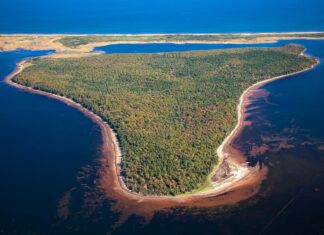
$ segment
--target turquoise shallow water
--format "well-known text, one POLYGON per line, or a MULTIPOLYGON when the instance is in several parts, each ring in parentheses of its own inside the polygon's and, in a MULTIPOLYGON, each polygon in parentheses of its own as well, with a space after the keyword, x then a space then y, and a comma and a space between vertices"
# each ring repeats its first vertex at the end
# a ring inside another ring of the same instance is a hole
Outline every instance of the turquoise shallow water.
POLYGON ((0 5, 0 33, 188 33, 253 32, 271 32, 324 30, 324 2, 320 0, 251 0, 247 1, 237 0, 158 0, 153 1, 147 0, 134 1, 130 0, 94 0, 90 1, 82 0, 35 0, 31 1, 21 0, 1 0, 0 5))
MULTIPOLYGON (((256 197, 241 203, 227 212, 216 214, 211 210, 184 212, 180 209, 169 213, 159 213, 147 224, 143 224, 141 218, 131 217, 120 227, 112 227, 119 215, 110 210, 111 202, 104 197, 96 187, 98 151, 101 141, 98 127, 76 110, 57 101, 18 90, 0 82, 0 188, 0 234, 105 234, 109 231, 113 234, 317 234, 323 233, 324 163, 324 124, 324 67, 322 63, 311 71, 288 78, 273 82, 262 87, 264 95, 251 104, 249 108, 253 125, 246 127, 239 138, 235 141, 235 145, 247 153, 251 161, 259 161, 270 167, 269 177, 263 184, 262 189, 256 197), (265 153, 253 155, 252 150, 263 147, 269 149, 265 153)), ((231 45, 201 45, 149 44, 147 45, 117 45, 98 49, 112 53, 155 52, 213 49, 231 47, 231 45)), ((43 55, 49 52, 35 52, 18 50, 18 51, 0 53, 0 75, 2 79, 14 69, 15 63, 27 57, 43 55)), ((313 41, 295 40, 293 41, 281 41, 275 44, 257 46, 277 46, 289 42, 302 44, 307 48, 307 52, 322 59, 324 55, 324 41, 313 41)))

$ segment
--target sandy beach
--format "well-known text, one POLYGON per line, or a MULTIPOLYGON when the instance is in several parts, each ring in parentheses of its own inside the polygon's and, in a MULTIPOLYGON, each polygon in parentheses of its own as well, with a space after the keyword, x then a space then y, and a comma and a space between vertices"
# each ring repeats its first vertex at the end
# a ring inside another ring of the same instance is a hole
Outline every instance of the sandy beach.
POLYGON ((19 49, 32 50, 55 50, 56 53, 48 56, 58 58, 78 57, 91 55, 94 48, 102 46, 118 44, 134 44, 157 43, 163 43, 184 44, 188 43, 211 44, 246 44, 269 43, 273 43, 279 40, 304 39, 323 39, 324 37, 314 37, 314 35, 324 33, 323 32, 312 32, 290 32, 278 33, 274 32, 268 33, 229 33, 225 34, 219 33, 202 33, 192 34, 188 33, 172 34, 0 34, 0 51, 10 51, 19 49), (242 36, 242 38, 234 38, 214 40, 169 40, 151 40, 147 41, 133 40, 124 40, 110 41, 92 42, 73 48, 67 47, 57 41, 64 37, 69 36, 99 36, 122 37, 130 37, 143 36, 145 37, 164 36, 214 36, 224 35, 231 36, 242 36), (255 38, 245 39, 244 36, 255 36, 255 38), (307 37, 301 35, 308 35, 307 37))

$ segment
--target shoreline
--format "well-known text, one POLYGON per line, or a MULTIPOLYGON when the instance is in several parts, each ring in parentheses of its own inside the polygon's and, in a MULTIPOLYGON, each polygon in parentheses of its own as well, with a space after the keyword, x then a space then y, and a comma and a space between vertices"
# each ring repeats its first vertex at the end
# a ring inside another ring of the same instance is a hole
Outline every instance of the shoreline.
POLYGON ((308 31, 302 32, 280 32, 258 33, 188 33, 171 33, 129 34, 47 34, 0 34, 0 51, 13 51, 18 49, 33 50, 54 50, 57 52, 51 55, 57 58, 80 57, 93 54, 95 48, 98 47, 119 44, 136 44, 159 43, 188 44, 188 43, 203 44, 250 44, 273 43, 277 42, 280 40, 293 40, 297 39, 306 40, 324 40, 324 31, 308 31), (120 38, 116 41, 108 39, 97 42, 90 42, 73 47, 66 46, 57 41, 68 36, 77 36, 84 37, 91 36, 124 37, 126 39, 120 38), (148 38, 156 36, 234 36, 234 38, 222 38, 210 40, 200 39, 187 39, 173 40, 148 38), (133 40, 128 40, 129 38, 138 36, 149 37, 144 40, 134 38, 133 40), (255 36, 255 38, 246 39, 245 36, 255 36))
MULTIPOLYGON (((217 171, 217 169, 228 156, 229 158, 229 154, 226 150, 230 145, 232 141, 234 141, 239 135, 241 131, 244 126, 245 116, 246 118, 245 112, 246 107, 245 102, 252 96, 254 92, 264 85, 283 78, 289 78, 289 77, 303 73, 313 69, 315 67, 320 64, 320 60, 317 58, 315 58, 316 62, 315 64, 311 66, 300 71, 295 72, 288 74, 278 76, 261 81, 258 82, 249 87, 245 90, 244 91, 240 97, 238 106, 237 107, 237 111, 238 115, 237 118, 237 122, 234 128, 230 133, 224 140, 221 145, 217 148, 217 155, 220 159, 218 164, 214 168, 213 172, 217 171)), ((310 57, 312 56, 306 55, 304 53, 306 49, 300 53, 301 56, 305 56, 310 57)))
POLYGON ((0 33, 0 36, 159 36, 180 35, 200 35, 204 36, 209 35, 217 35, 215 36, 222 35, 244 35, 242 36, 251 35, 271 35, 276 34, 280 35, 295 34, 311 34, 324 33, 324 31, 288 31, 284 32, 239 32, 209 33, 175 33, 0 33))
MULTIPOLYGON (((101 177, 101 186, 109 198, 115 199, 117 201, 113 207, 117 210, 122 211, 122 218, 126 218, 131 214, 136 214, 141 215, 148 219, 152 216, 155 211, 161 210, 177 206, 192 207, 208 207, 233 204, 248 198, 254 195, 258 192, 262 180, 265 179, 267 172, 267 167, 260 171, 256 168, 250 168, 243 166, 241 161, 237 158, 238 153, 230 146, 232 141, 237 137, 244 126, 246 102, 245 101, 252 96, 255 90, 266 84, 279 79, 288 77, 305 72, 313 68, 321 62, 316 57, 316 63, 310 67, 300 71, 267 79, 256 83, 246 89, 240 97, 237 109, 238 114, 236 126, 234 128, 217 149, 217 154, 219 158, 219 162, 215 167, 211 174, 226 160, 236 167, 239 173, 229 182, 222 182, 211 189, 201 191, 191 194, 184 194, 176 196, 146 196, 129 191, 124 183, 120 174, 119 162, 121 161, 121 149, 117 140, 116 135, 110 126, 99 116, 70 99, 65 97, 21 85, 12 81, 14 76, 30 65, 26 63, 28 59, 22 61, 18 63, 14 71, 7 76, 4 81, 8 84, 16 88, 58 100, 81 111, 84 115, 90 118, 101 129, 102 143, 102 168, 100 173, 101 177)), ((305 55, 302 51, 301 55, 305 55)))

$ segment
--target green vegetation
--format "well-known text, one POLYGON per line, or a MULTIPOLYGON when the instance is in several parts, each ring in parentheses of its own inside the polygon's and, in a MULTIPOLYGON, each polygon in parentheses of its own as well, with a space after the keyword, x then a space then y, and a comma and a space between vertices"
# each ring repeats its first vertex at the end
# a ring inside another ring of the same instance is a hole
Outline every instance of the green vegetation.
POLYGON ((268 49, 236 49, 156 54, 129 54, 97 55, 88 57, 63 59, 43 58, 32 59, 34 65, 26 68, 23 72, 14 77, 14 81, 27 86, 72 98, 90 110, 98 114, 114 128, 122 145, 124 156, 122 163, 122 173, 128 189, 145 194, 181 194, 204 186, 208 175, 217 162, 216 149, 236 124, 238 100, 243 91, 254 83, 268 78, 301 70, 315 63, 314 59, 298 55, 304 48, 294 45, 284 47, 268 49))
POLYGON ((317 38, 324 37, 324 33, 307 33, 303 34, 258 34, 248 35, 230 34, 208 35, 187 35, 183 34, 163 35, 100 35, 95 35, 73 36, 66 36, 58 40, 61 44, 67 47, 73 48, 90 43, 99 42, 115 42, 122 41, 126 42, 130 41, 149 42, 155 41, 168 42, 177 41, 181 42, 190 41, 208 41, 215 42, 220 41, 237 39, 241 39, 245 41, 251 41, 255 40, 259 38, 270 38, 276 37, 281 38, 294 37, 299 38, 310 37, 317 38))

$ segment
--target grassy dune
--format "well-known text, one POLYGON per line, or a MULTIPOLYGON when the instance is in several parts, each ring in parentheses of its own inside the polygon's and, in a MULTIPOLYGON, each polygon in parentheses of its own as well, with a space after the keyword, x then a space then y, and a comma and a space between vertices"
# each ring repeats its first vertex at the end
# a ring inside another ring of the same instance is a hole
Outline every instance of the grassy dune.
POLYGON ((290 38, 324 38, 324 33, 292 33, 290 34, 253 34, 249 35, 237 34, 231 34, 209 35, 200 35, 190 34, 186 35, 182 34, 166 35, 120 35, 85 35, 65 36, 55 41, 58 42, 65 46, 65 47, 74 48, 91 43, 96 43, 105 42, 109 43, 120 42, 120 41, 125 42, 137 41, 138 42, 150 42, 154 41, 169 42, 187 42, 185 41, 196 42, 202 41, 209 42, 224 42, 224 41, 236 43, 242 43, 251 42, 249 43, 264 41, 272 41, 277 39, 290 38))

